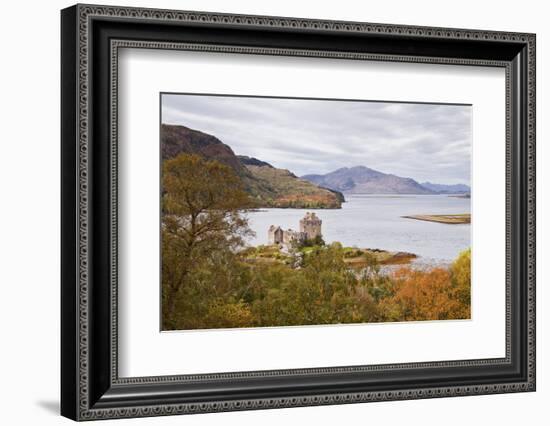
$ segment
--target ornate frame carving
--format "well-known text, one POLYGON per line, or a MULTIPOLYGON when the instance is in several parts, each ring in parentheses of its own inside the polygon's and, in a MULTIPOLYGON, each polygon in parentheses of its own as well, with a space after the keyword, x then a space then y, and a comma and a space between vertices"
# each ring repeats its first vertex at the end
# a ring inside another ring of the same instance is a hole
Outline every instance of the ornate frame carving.
POLYGON ((332 21, 82 5, 78 5, 62 11, 63 93, 62 157, 64 182, 62 186, 63 213, 69 221, 63 225, 62 340, 62 415, 80 420, 330 404, 528 391, 535 390, 535 36, 531 34, 332 21), (494 66, 506 68, 507 146, 507 224, 506 357, 501 359, 466 360, 462 361, 288 370, 182 376, 119 378, 117 371, 117 119, 118 50, 122 47, 211 51, 247 54, 311 56, 344 59, 494 66), (200 383, 221 386, 221 382, 237 379, 257 380, 284 377, 295 380, 308 375, 330 380, 331 375, 398 371, 486 367, 515 366, 519 372, 514 380, 480 381, 465 385, 414 386, 413 382, 390 389, 354 389, 349 391, 298 393, 292 391, 261 397, 222 394, 209 399, 194 398, 167 399, 161 387, 200 383), (116 26, 132 22, 138 23, 151 31, 170 25, 185 28, 224 28, 228 30, 276 31, 299 38, 301 34, 349 34, 351 38, 368 36, 414 44, 422 41, 460 44, 480 50, 479 55, 449 57, 424 54, 417 55, 347 50, 328 50, 313 48, 265 47, 174 40, 167 38, 158 41, 135 39, 116 26), (98 250, 98 239, 109 256, 109 291, 98 296, 89 293, 97 291, 94 250, 98 250), (109 158, 107 186, 97 185, 90 157, 98 158, 97 149, 107 149, 109 158), (99 64, 95 53, 101 49, 101 27, 94 27, 94 23, 107 24, 108 30, 124 34, 125 38, 109 36, 106 56, 108 64, 99 64), (91 144, 100 132, 94 133, 92 120, 98 121, 100 116, 108 121, 108 147, 97 148, 91 144), (107 210, 109 235, 108 241, 95 236, 93 222, 98 209, 107 210), (98 94, 109 98, 108 116, 97 112, 98 94), (110 305, 101 314, 92 309, 92 300, 110 305), (108 188, 108 202, 99 203, 98 188, 108 188), (141 398, 132 394, 138 386, 150 393, 150 398, 141 398), (500 56, 486 54, 489 46, 503 46, 500 56), (99 354, 94 345, 99 341, 110 347, 99 354), (519 297, 524 298, 520 309, 512 306, 519 297), (515 267, 514 257, 521 257, 522 265, 515 267), (101 73, 92 66, 101 66, 101 73), (521 211, 515 213, 517 202, 521 211))

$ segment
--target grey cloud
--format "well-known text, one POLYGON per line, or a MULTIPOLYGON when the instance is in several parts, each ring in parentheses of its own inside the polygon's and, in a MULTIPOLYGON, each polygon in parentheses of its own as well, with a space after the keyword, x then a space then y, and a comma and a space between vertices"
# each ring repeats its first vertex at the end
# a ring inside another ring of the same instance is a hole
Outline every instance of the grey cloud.
POLYGON ((364 165, 384 172, 413 178, 417 180, 445 183, 470 183, 471 141, 471 106, 355 101, 334 101, 316 100, 163 94, 162 99, 162 122, 172 124, 180 124, 214 135, 227 144, 238 154, 253 156, 300 175, 312 173, 326 173, 341 167, 364 165))

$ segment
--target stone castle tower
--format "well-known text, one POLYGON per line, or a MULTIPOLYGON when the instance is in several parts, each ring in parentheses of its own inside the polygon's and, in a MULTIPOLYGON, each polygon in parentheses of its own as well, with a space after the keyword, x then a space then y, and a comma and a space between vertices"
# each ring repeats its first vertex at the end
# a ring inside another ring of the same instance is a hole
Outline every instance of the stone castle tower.
POLYGON ((314 212, 307 212, 304 218, 300 219, 300 232, 304 233, 307 239, 313 239, 317 237, 322 235, 321 230, 322 221, 318 218, 314 212))
POLYGON ((284 230, 279 226, 271 225, 268 230, 268 244, 282 244, 289 245, 296 241, 312 240, 318 236, 322 236, 321 229, 322 221, 313 213, 307 212, 305 216, 300 221, 300 230, 296 231, 291 229, 284 230))

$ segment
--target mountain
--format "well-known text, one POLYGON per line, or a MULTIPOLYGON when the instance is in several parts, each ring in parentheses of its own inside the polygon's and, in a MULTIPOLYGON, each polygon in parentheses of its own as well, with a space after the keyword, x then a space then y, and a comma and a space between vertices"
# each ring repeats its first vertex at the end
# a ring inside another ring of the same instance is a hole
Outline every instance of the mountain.
POLYGON ((446 184, 436 184, 429 182, 424 182, 420 184, 428 189, 437 193, 444 194, 466 194, 471 192, 471 188, 468 185, 462 184, 444 185, 446 184))
POLYGON ((231 167, 240 175, 246 175, 246 168, 235 155, 231 148, 212 135, 188 128, 184 126, 161 124, 161 154, 163 160, 174 157, 182 153, 197 154, 209 159, 216 160, 231 167))
POLYGON ((305 180, 299 178, 287 170, 274 168, 271 164, 259 159, 245 156, 237 156, 230 147, 214 136, 185 126, 161 124, 161 155, 163 160, 171 158, 183 153, 199 155, 210 160, 215 160, 232 168, 242 181, 244 188, 256 202, 258 207, 303 208, 340 208, 344 198, 341 193, 326 188, 322 188, 305 180))
POLYGON ((346 193, 377 194, 434 194, 434 191, 421 185, 413 179, 384 173, 364 166, 349 167, 341 168, 330 173, 322 175, 306 175, 301 177, 319 186, 346 193))

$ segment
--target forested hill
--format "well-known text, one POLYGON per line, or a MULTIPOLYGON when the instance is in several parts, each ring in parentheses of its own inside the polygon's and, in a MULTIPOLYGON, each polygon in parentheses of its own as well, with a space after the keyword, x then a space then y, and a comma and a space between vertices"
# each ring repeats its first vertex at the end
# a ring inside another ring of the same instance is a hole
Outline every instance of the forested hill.
POLYGON ((306 180, 299 178, 289 171, 284 169, 277 169, 267 162, 254 158, 236 155, 231 148, 216 137, 212 135, 180 125, 161 124, 161 153, 163 161, 181 154, 196 154, 211 160, 215 160, 232 168, 242 181, 244 187, 258 207, 303 208, 340 208, 344 198, 340 192, 330 189, 320 187, 306 180))

